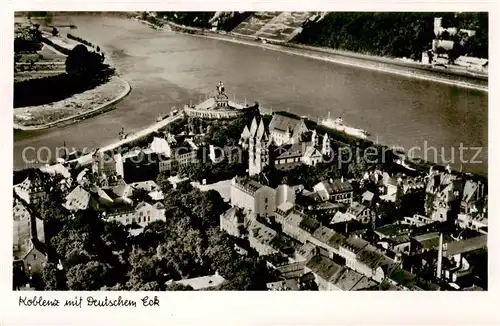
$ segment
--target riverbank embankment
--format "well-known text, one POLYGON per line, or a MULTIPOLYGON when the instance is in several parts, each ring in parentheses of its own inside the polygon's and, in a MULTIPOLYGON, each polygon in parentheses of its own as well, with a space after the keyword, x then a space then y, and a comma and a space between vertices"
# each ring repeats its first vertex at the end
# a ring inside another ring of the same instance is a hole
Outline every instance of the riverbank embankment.
POLYGON ((129 82, 116 76, 112 76, 110 81, 95 88, 60 101, 40 106, 21 108, 14 109, 14 129, 29 131, 40 130, 57 127, 70 124, 105 112, 113 108, 111 107, 129 94, 132 88, 129 82), (74 114, 75 110, 78 113, 74 114))
POLYGON ((314 47, 292 43, 274 41, 272 40, 260 40, 256 37, 229 32, 225 33, 178 25, 172 22, 164 21, 172 30, 189 35, 220 40, 268 49, 328 62, 377 71, 401 76, 451 85, 483 92, 488 92, 487 76, 472 75, 468 73, 442 69, 433 67, 419 63, 406 61, 399 59, 376 56, 332 49, 314 47))

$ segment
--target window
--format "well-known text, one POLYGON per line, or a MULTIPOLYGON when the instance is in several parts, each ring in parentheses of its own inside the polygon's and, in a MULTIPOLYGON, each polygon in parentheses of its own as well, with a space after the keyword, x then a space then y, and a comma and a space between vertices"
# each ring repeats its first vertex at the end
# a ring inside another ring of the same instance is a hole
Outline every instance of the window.
POLYGON ((37 258, 36 254, 33 254, 33 259, 36 259, 37 258))
POLYGON ((148 222, 150 222, 150 216, 147 217, 148 222))
POLYGON ((268 198, 265 198, 265 201, 263 202, 268 203, 268 198))
POLYGON ((135 218, 132 218, 132 223, 135 223, 135 218))

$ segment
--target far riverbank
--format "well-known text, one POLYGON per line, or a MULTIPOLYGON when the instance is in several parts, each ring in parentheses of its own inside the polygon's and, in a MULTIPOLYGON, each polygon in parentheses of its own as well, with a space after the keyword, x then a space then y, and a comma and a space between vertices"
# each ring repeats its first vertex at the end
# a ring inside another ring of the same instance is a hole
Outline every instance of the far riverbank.
POLYGON ((242 44, 286 53, 358 68, 373 70, 407 77, 435 82, 484 92, 488 92, 487 76, 473 75, 455 71, 435 68, 420 63, 404 61, 399 59, 362 54, 346 51, 308 46, 293 43, 281 42, 270 40, 262 41, 253 36, 248 36, 230 32, 224 34, 202 29, 178 25, 168 21, 163 22, 173 31, 194 36, 207 38, 242 44))

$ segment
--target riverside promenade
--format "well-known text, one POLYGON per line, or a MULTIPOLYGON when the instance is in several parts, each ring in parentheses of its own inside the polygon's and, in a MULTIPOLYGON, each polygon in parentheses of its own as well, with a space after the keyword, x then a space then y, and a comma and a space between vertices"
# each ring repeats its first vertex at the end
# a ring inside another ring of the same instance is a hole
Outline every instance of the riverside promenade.
MULTIPOLYGON (((129 143, 140 139, 147 136, 152 133, 164 128, 169 124, 177 120, 181 120, 184 114, 183 111, 179 111, 179 113, 173 117, 169 117, 154 124, 148 127, 129 135, 124 139, 122 139, 102 147, 97 150, 98 153, 102 153, 113 150, 129 143)), ((78 162, 81 166, 91 164, 92 160, 92 152, 77 159, 69 162, 78 162)))

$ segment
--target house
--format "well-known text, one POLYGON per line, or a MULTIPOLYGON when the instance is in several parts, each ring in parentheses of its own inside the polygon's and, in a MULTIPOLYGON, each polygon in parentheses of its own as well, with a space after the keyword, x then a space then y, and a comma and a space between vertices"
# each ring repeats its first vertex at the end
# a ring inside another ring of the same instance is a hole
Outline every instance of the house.
POLYGON ((164 155, 166 157, 171 157, 172 155, 172 150, 171 146, 167 140, 163 138, 155 137, 154 137, 152 142, 150 144, 149 148, 155 153, 164 155))
POLYGON ((320 291, 354 291, 367 289, 377 284, 377 283, 365 276, 351 269, 341 265, 326 257, 318 255, 308 261, 305 270, 307 272, 312 272, 315 277, 316 282, 320 291))
POLYGON ((307 242, 304 244, 299 248, 295 251, 294 256, 295 261, 300 261, 305 262, 312 258, 312 257, 316 255, 317 251, 317 247, 311 242, 307 242))
POLYGON ((14 185, 14 190, 16 194, 28 204, 35 204, 46 200, 47 195, 40 179, 41 178, 36 176, 31 178, 27 177, 24 181, 18 184, 14 185))
POLYGON ((103 174, 108 176, 114 174, 116 174, 123 177, 124 166, 123 168, 124 159, 121 154, 122 153, 114 154, 106 152, 102 152, 96 149, 92 156, 92 172, 101 175, 103 174))
POLYGON ((269 255, 279 252, 272 245, 273 240, 277 237, 277 232, 263 224, 255 220, 251 220, 248 229, 248 239, 250 246, 256 250, 260 255, 269 255))
POLYGON ((280 113, 273 113, 273 116, 269 126, 269 130, 271 138, 278 147, 285 144, 294 144, 300 142, 303 134, 308 131, 308 130, 305 124, 304 119, 287 115, 280 113))
POLYGON ((357 202, 352 202, 350 206, 347 209, 346 213, 354 217, 352 218, 364 224, 371 223, 377 217, 375 212, 373 210, 366 206, 357 202))
MULTIPOLYGON (((433 250, 438 250, 439 246, 439 239, 440 235, 439 232, 431 232, 429 233, 422 234, 414 236, 410 240, 410 252, 415 253, 424 253, 433 250)), ((443 244, 448 243, 454 240, 450 237, 444 234, 443 239, 443 244)))
POLYGON ((432 173, 429 177, 426 187, 426 202, 428 203, 425 208, 426 209, 426 213, 433 221, 446 221, 450 202, 456 198, 459 194, 460 183, 456 176, 446 172, 439 172, 437 173, 432 173))
POLYGON ((275 153, 274 164, 275 168, 281 170, 289 170, 294 168, 303 164, 302 158, 304 151, 304 143, 295 143, 293 144, 284 144, 277 148, 275 153))
POLYGON ((417 214, 415 214, 411 217, 404 217, 404 223, 408 224, 412 226, 418 227, 433 223, 434 221, 431 219, 425 216, 417 214))
POLYGON ((231 200, 231 205, 239 207, 252 212, 259 216, 274 216, 274 212, 276 208, 276 190, 270 187, 261 184, 253 180, 244 178, 234 177, 231 182, 230 194, 231 200))
POLYGON ((352 203, 353 193, 353 189, 352 185, 348 182, 344 182, 342 177, 342 179, 332 180, 332 179, 320 182, 313 187, 314 191, 319 194, 321 200, 325 201, 330 200, 328 201, 336 202, 345 203, 350 205, 352 203))
POLYGON ((174 283, 179 284, 186 286, 190 286, 194 290, 205 290, 217 287, 221 285, 225 280, 224 278, 217 273, 214 274, 214 275, 198 277, 197 278, 185 279, 171 282, 167 282, 167 285, 174 283))
POLYGON ((366 190, 362 195, 362 204, 371 205, 374 197, 374 193, 370 191, 366 190))
POLYGON ((162 155, 160 159, 157 160, 158 164, 158 171, 161 172, 165 171, 169 171, 177 167, 192 164, 197 164, 200 162, 199 155, 199 149, 197 145, 190 139, 183 139, 185 140, 181 143, 171 147, 171 157, 165 157, 162 155))
POLYGON ((304 275, 305 260, 296 260, 280 252, 275 253, 264 257, 266 261, 267 266, 278 273, 282 279, 298 279, 304 275))
POLYGON ((488 223, 488 218, 483 214, 477 213, 473 213, 475 214, 458 214, 457 219, 457 224, 462 228, 467 228, 478 231, 479 232, 485 234, 487 233, 488 223))
POLYGON ((401 223, 394 223, 382 226, 374 230, 375 234, 380 238, 379 243, 386 249, 390 249, 396 252, 410 252, 410 235, 412 228, 410 225, 401 223))
POLYGON ((47 262, 47 253, 46 249, 45 244, 35 239, 30 239, 24 248, 20 250, 14 251, 14 264, 22 264, 23 270, 27 275, 29 275, 37 273, 41 273, 44 266, 47 262))
POLYGON ((283 185, 279 185, 276 189, 276 206, 278 206, 282 204, 282 203, 289 202, 293 204, 295 203, 296 198, 296 194, 294 189, 288 185, 282 184, 283 185))
POLYGON ((480 182, 475 182, 471 180, 467 180, 465 183, 462 195, 461 203, 460 208, 462 213, 466 214, 473 213, 477 210, 475 203, 479 200, 484 199, 485 194, 484 191, 484 185, 480 182))
POLYGON ((311 166, 315 166, 323 161, 323 157, 322 153, 320 153, 318 149, 311 145, 306 147, 305 153, 303 155, 301 159, 304 164, 307 165, 311 166))
POLYGON ((344 240, 346 241, 339 246, 339 255, 346 260, 346 266, 380 283, 398 264, 392 259, 385 255, 379 250, 367 241, 356 237, 351 237, 344 240))
POLYGON ((242 209, 236 207, 232 207, 220 216, 220 230, 224 231, 233 236, 237 237, 241 236, 241 230, 244 226, 244 215, 242 209))
POLYGON ((266 283, 266 286, 269 291, 298 291, 300 290, 300 286, 299 282, 295 279, 283 279, 285 280, 281 280, 274 282, 270 282, 266 283))
POLYGON ((107 220, 114 220, 123 224, 126 225, 137 223, 139 226, 144 227, 151 223, 155 221, 161 220, 165 220, 165 207, 159 202, 153 205, 145 202, 141 202, 132 210, 121 212, 112 213, 107 215, 107 220))
POLYGON ((380 197, 381 200, 386 201, 395 202, 396 200, 396 196, 398 188, 398 184, 402 181, 400 178, 391 177, 387 172, 383 172, 381 182, 382 180, 382 191, 380 197))
POLYGON ((284 144, 277 148, 274 159, 274 165, 276 169, 283 170, 289 170, 303 164, 311 166, 315 166, 323 161, 323 155, 313 146, 308 142, 299 142, 301 143, 284 144))
POLYGON ((308 240, 317 247, 317 252, 322 255, 331 259, 335 256, 339 256, 340 254, 339 249, 341 244, 345 243, 346 237, 325 226, 321 226, 313 232, 311 238, 308 240))
POLYGON ((342 271, 342 266, 336 263, 332 260, 326 257, 320 255, 316 255, 309 260, 306 265, 305 273, 312 272, 315 277, 315 281, 320 291, 330 291, 339 290, 332 282, 336 275, 342 271))
POLYGON ((22 201, 16 199, 14 200, 13 215, 13 252, 19 252, 19 260, 24 253, 27 252, 32 240, 33 239, 44 244, 45 240, 45 226, 43 220, 31 214, 28 208, 22 201))
POLYGON ((82 186, 79 185, 73 189, 66 197, 66 202, 62 205, 68 210, 73 212, 81 210, 86 210, 91 204, 91 196, 89 192, 85 190, 82 186))
POLYGON ((314 219, 310 217, 305 214, 298 211, 293 204, 286 202, 276 208, 275 221, 280 224, 281 224, 283 232, 301 243, 305 243, 310 237, 312 232, 319 227, 319 223, 314 219))

